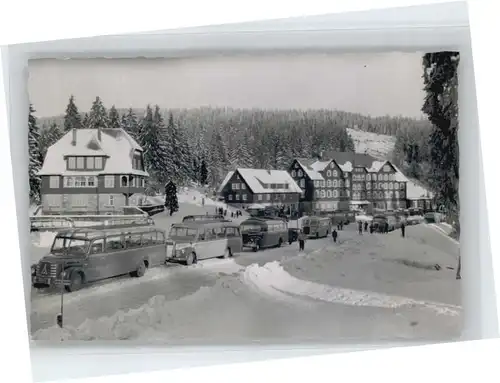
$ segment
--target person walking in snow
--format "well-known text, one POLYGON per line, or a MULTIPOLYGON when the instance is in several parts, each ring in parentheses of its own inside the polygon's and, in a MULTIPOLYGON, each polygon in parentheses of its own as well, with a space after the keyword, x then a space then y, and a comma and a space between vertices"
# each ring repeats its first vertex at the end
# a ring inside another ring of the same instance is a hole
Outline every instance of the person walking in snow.
POLYGON ((401 224, 401 232, 403 239, 405 236, 405 225, 403 221, 401 224))
POLYGON ((298 234, 299 250, 300 251, 304 251, 305 245, 305 235, 302 229, 301 229, 298 234))
POLYGON ((369 227, 370 233, 371 234, 373 234, 374 230, 374 226, 373 223, 370 223, 369 227))
POLYGON ((367 232, 368 230, 368 223, 366 220, 364 223, 364 231, 367 232))
POLYGON ((360 235, 362 235, 363 229, 363 224, 360 220, 358 223, 358 231, 360 235))
POLYGON ((332 232, 332 236, 334 244, 335 243, 337 242, 337 238, 338 234, 336 230, 334 229, 332 232))

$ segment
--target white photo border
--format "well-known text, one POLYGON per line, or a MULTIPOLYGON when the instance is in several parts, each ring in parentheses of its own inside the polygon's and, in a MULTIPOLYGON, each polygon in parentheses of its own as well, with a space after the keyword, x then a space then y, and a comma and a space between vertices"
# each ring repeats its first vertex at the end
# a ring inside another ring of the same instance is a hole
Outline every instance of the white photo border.
MULTIPOLYGON (((162 381, 181 378, 254 381, 258 379, 290 381, 318 379, 322 375, 331 377, 331 367, 335 365, 335 379, 359 380, 384 375, 384 380, 458 379, 478 378, 473 366, 486 372, 485 359, 498 354, 498 342, 485 341, 404 348, 341 354, 353 348, 341 347, 312 349, 276 347, 255 347, 237 348, 238 353, 227 349, 191 348, 173 351, 116 347, 43 348, 33 347, 30 354, 26 324, 28 305, 23 305, 23 298, 29 297, 28 189, 28 181, 25 175, 27 146, 27 59, 42 57, 133 57, 138 56, 161 57, 238 51, 255 52, 279 48, 299 51, 306 48, 333 51, 458 50, 461 54, 459 79, 460 111, 460 128, 461 171, 461 212, 465 325, 464 339, 494 338, 498 336, 499 296, 495 291, 500 291, 500 262, 492 257, 500 248, 493 231, 498 209, 495 167, 496 134, 495 95, 488 94, 494 78, 496 61, 486 55, 492 50, 488 46, 496 26, 495 11, 488 9, 488 1, 469 3, 469 16, 465 2, 460 2, 406 9, 377 10, 369 12, 219 26, 164 32, 148 32, 137 35, 101 37, 27 44, 2 48, 0 80, 6 92, 0 92, 0 126, 10 126, 9 130, 1 128, 2 164, 7 183, 0 189, 2 209, 7 215, 3 235, 7 242, 4 256, 9 256, 8 271, 2 292, 4 311, 0 320, 5 333, 4 350, 18 362, 6 364, 3 377, 21 382, 31 381, 30 358, 35 380, 65 380, 70 377, 90 381, 122 382, 143 379, 162 381), (296 357, 336 352, 336 356, 320 356, 303 359, 216 366, 194 369, 187 367, 273 358, 296 357), (125 376, 96 376, 139 371, 122 367, 134 365, 133 359, 137 367, 143 365, 142 372, 125 376), (10 261, 23 253, 22 262, 10 261), (136 362, 139 357, 148 355, 145 362, 136 362), (473 361, 473 355, 480 354, 482 360, 473 361), (145 373, 160 368, 168 371, 145 373), (471 38, 467 24, 470 18, 471 38)), ((37 16, 45 20, 44 26, 53 23, 55 34, 58 26, 48 4, 37 16)), ((12 42, 37 40, 36 30, 29 36, 23 31, 12 29, 12 42), (20 31, 21 40, 14 34, 20 31)), ((115 31, 127 31, 131 16, 114 19, 115 31)), ((89 22, 82 37, 105 32, 89 22)), ((134 12, 134 19, 149 14, 152 10, 145 6, 143 11, 134 12)), ((365 2, 365 8, 379 8, 379 2, 365 2)), ((393 1, 391 5, 405 5, 403 1, 393 1)), ((69 34, 59 31, 58 39, 69 34)), ((284 12, 274 17, 291 15, 284 12)), ((248 21, 240 17, 237 21, 248 21)))

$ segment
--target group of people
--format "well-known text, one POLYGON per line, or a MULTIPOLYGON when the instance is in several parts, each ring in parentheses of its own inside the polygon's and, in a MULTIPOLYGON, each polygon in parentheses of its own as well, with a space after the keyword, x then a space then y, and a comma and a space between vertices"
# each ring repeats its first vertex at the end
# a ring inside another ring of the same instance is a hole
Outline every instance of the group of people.
MULTIPOLYGON (((371 235, 373 233, 375 229, 372 221, 369 225, 365 220, 364 224, 362 221, 358 221, 358 231, 361 236, 363 232, 363 226, 366 233, 369 229, 371 235)), ((383 226, 381 232, 385 234, 389 233, 389 224, 387 221, 383 223, 383 226)), ((400 226, 402 237, 405 237, 405 223, 401 221, 401 226, 400 226)))

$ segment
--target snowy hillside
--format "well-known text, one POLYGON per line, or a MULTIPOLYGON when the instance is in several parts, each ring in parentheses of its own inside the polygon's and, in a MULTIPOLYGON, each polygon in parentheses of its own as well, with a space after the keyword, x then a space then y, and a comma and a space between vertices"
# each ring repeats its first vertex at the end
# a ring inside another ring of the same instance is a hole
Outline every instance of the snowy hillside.
POLYGON ((378 159, 383 160, 390 159, 393 150, 395 145, 396 139, 394 136, 385 135, 367 132, 348 128, 347 130, 349 134, 354 142, 356 152, 368 154, 378 159))

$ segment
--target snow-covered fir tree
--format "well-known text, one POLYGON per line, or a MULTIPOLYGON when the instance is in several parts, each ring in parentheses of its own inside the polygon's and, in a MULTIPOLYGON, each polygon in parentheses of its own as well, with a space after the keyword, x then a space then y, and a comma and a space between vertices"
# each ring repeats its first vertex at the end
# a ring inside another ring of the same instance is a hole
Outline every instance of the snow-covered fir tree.
POLYGON ((132 108, 129 108, 129 109, 126 114, 123 115, 122 120, 122 125, 123 129, 129 133, 132 137, 136 139, 138 138, 140 134, 139 129, 139 125, 137 117, 132 108))
POLYGON ((29 111, 28 126, 28 138, 29 160, 29 167, 28 171, 29 175, 30 195, 30 202, 40 203, 40 194, 41 180, 38 174, 42 165, 42 161, 39 143, 40 143, 40 134, 35 115, 34 117, 35 110, 30 103, 29 111))
POLYGON ((179 207, 177 195, 177 188, 174 182, 170 181, 165 185, 165 207, 168 212, 171 217, 175 211, 176 213, 179 209, 179 207))
POLYGON ((459 205, 458 183, 459 179, 458 114, 458 81, 457 72, 459 60, 459 52, 441 52, 425 54, 423 58, 424 76, 424 89, 426 96, 422 110, 427 116, 433 127, 429 140, 430 148, 430 158, 432 172, 429 177, 429 181, 435 193, 438 204, 443 205, 458 223, 459 205))
POLYGON ((214 187, 220 184, 224 178, 228 170, 227 151, 219 129, 218 127, 215 127, 212 134, 209 147, 208 172, 209 183, 214 187))
POLYGON ((109 111, 109 115, 108 119, 109 119, 108 127, 111 128, 117 129, 121 127, 120 124, 120 116, 114 104, 112 106, 109 111))
POLYGON ((67 132, 74 128, 76 129, 80 129, 83 127, 82 120, 77 107, 74 100, 74 96, 71 95, 65 112, 64 121, 64 131, 67 132))
POLYGON ((63 135, 63 133, 59 127, 58 127, 55 122, 48 127, 43 127, 40 132, 39 144, 42 162, 45 157, 48 148, 58 141, 63 135))
POLYGON ((109 120, 107 112, 102 101, 98 95, 92 105, 91 109, 88 116, 88 128, 94 129, 101 128, 101 129, 109 127, 109 120))
POLYGON ((89 128, 89 117, 88 113, 85 113, 82 121, 82 128, 89 128))
POLYGON ((178 125, 174 119, 173 114, 169 112, 166 130, 166 144, 169 162, 169 170, 171 173, 171 179, 177 183, 183 183, 192 177, 191 169, 193 162, 193 156, 190 155, 186 140, 186 138, 180 130, 178 125))
POLYGON ((208 180, 208 171, 206 162, 204 159, 201 161, 200 168, 200 172, 199 181, 201 185, 206 185, 208 180))
POLYGON ((146 168, 151 177, 151 183, 164 185, 169 175, 167 171, 168 166, 167 153, 165 147, 165 142, 162 129, 162 120, 157 115, 153 115, 153 111, 150 105, 148 105, 145 114, 140 123, 140 132, 139 143, 144 151, 144 160, 146 168))

